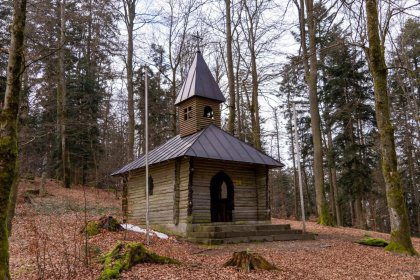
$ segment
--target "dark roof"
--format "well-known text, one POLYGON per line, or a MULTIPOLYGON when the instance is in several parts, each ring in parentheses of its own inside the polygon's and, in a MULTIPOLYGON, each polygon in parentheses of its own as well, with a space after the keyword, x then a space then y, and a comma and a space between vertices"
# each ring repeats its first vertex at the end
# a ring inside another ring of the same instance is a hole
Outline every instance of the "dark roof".
POLYGON ((203 58, 202 54, 198 51, 194 60, 189 70, 188 74, 178 95, 176 99, 175 104, 176 105, 194 96, 202 97, 222 102, 226 100, 207 65, 203 58))
MULTIPOLYGON (((211 125, 206 128, 194 134, 185 137, 175 136, 162 145, 154 149, 149 152, 149 164, 151 165, 168 160, 184 156, 188 156, 195 157, 212 159, 247 163, 265 165, 272 168, 279 167, 283 167, 284 165, 267 155, 263 153, 246 143, 238 139, 214 125, 211 125)), ((145 166, 145 159, 142 155, 140 158, 126 165, 112 174, 113 176, 125 173, 129 171, 141 168, 145 166)))

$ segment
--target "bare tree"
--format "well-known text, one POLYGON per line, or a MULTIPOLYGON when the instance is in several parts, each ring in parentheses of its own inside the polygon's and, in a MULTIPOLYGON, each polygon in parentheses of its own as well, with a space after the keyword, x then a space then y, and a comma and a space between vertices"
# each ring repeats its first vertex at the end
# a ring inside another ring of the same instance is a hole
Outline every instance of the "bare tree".
POLYGON ((257 51, 256 47, 257 35, 257 27, 261 18, 261 9, 265 1, 256 1, 251 7, 247 0, 242 2, 245 14, 245 19, 243 22, 243 27, 245 38, 246 36, 247 45, 250 55, 252 87, 250 107, 251 120, 252 132, 253 144, 256 149, 261 149, 261 130, 260 123, 259 104, 258 100, 259 90, 259 82, 257 68, 257 51))
MULTIPOLYGON (((387 67, 385 60, 385 38, 388 31, 388 26, 386 22, 381 34, 380 29, 377 0, 366 0, 365 4, 366 12, 366 23, 368 47, 364 47, 369 64, 369 68, 373 78, 375 98, 376 119, 380 137, 382 164, 382 172, 385 179, 387 199, 391 225, 391 241, 386 249, 411 255, 417 254, 412 244, 410 236, 410 227, 404 195, 404 190, 402 181, 397 166, 397 157, 395 148, 394 133, 394 129, 391 122, 387 78, 388 74, 387 67)), ((391 11, 390 16, 385 19, 389 25, 390 17, 393 12, 391 11)))
MULTIPOLYGON (((177 81, 178 75, 183 73, 178 73, 183 59, 186 54, 184 49, 187 44, 188 36, 192 28, 191 22, 193 12, 197 10, 201 6, 201 2, 198 0, 190 0, 182 1, 168 0, 169 10, 166 16, 168 31, 168 52, 171 74, 168 78, 171 85, 171 96, 174 104, 177 94, 178 85, 177 81)), ((177 133, 177 116, 176 107, 174 105, 172 111, 172 129, 174 137, 177 133)))
POLYGON ((127 55, 125 61, 126 70, 127 76, 127 92, 128 102, 127 100, 128 108, 128 160, 130 161, 134 159, 134 152, 135 130, 135 123, 134 100, 134 90, 133 79, 134 65, 133 61, 134 51, 134 29, 136 13, 136 8, 137 0, 123 0, 124 16, 123 18, 127 32, 127 55))
POLYGON ((235 121, 236 117, 236 112, 235 108, 236 102, 235 83, 234 70, 232 50, 232 26, 231 13, 231 0, 225 0, 226 12, 226 50, 227 70, 228 78, 229 100, 229 111, 227 127, 227 131, 232 134, 234 134, 235 121))
POLYGON ((316 20, 314 16, 314 7, 313 0, 294 0, 295 4, 299 12, 299 18, 301 49, 303 54, 303 63, 305 71, 305 79, 308 86, 309 94, 312 136, 314 149, 314 154, 313 158, 316 198, 316 202, 318 217, 318 223, 325 225, 331 225, 332 221, 326 201, 325 194, 322 145, 321 126, 317 93, 317 65, 316 32, 316 20), (308 47, 306 38, 307 38, 308 37, 309 45, 308 47), (308 33, 305 31, 307 27, 308 33))
POLYGON ((70 167, 70 161, 68 148, 67 144, 66 123, 66 118, 67 112, 66 103, 67 95, 65 69, 65 51, 66 37, 65 33, 66 25, 66 0, 62 0, 60 3, 60 16, 59 55, 59 68, 57 98, 57 109, 59 137, 60 141, 61 149, 61 158, 62 178, 62 182, 64 187, 69 188, 71 184, 70 173, 69 175, 70 167))

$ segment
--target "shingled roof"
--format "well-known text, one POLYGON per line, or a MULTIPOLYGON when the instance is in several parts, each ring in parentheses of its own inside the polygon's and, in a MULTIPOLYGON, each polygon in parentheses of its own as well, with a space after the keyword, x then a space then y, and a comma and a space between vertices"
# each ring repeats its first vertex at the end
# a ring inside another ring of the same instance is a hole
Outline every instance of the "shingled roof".
POLYGON ((189 70, 188 74, 180 91, 176 99, 175 104, 176 105, 194 96, 197 96, 207 98, 221 102, 223 102, 226 100, 222 93, 211 72, 203 58, 202 54, 199 52, 197 52, 194 60, 189 70))
MULTIPOLYGON (((184 156, 230 161, 237 162, 242 162, 254 164, 265 165, 271 168, 283 167, 284 165, 267 155, 259 151, 253 147, 238 139, 214 125, 211 125, 206 128, 194 134, 182 138, 178 135, 172 138, 162 145, 149 152, 149 164, 151 165, 184 156)), ((112 176, 123 174, 133 170, 141 168, 145 166, 145 159, 142 155, 140 158, 126 165, 112 174, 112 176)))

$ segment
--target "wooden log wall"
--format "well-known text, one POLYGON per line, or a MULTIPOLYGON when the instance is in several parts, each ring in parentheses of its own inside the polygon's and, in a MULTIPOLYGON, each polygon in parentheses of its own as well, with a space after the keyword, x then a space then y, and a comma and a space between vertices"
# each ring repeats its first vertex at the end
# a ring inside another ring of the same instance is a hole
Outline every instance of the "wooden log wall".
POLYGON ((219 127, 221 126, 221 122, 220 107, 219 103, 216 101, 204 98, 197 98, 196 101, 196 105, 197 111, 196 109, 197 124, 198 130, 204 129, 205 128, 211 124, 213 124, 219 127), (213 118, 210 118, 204 117, 204 110, 205 106, 209 106, 212 108, 213 112, 213 118))
POLYGON ((178 108, 178 113, 179 123, 180 133, 181 137, 189 135, 194 133, 197 132, 197 114, 196 101, 195 97, 190 99, 180 104, 178 108), (189 107, 193 108, 192 109, 192 117, 189 119, 185 120, 184 117, 184 109, 188 108, 189 107))
POLYGON ((267 209, 267 205, 265 167, 259 167, 249 164, 227 162, 205 159, 194 159, 194 166, 193 187, 192 202, 192 223, 207 223, 211 222, 210 202, 210 182, 213 176, 222 171, 226 173, 232 180, 234 185, 234 201, 233 222, 250 221, 261 221, 266 219, 267 209))
MULTIPOLYGON (((179 223, 186 223, 187 219, 188 195, 188 178, 189 162, 188 158, 181 158, 183 159, 173 160, 163 163, 150 166, 149 173, 152 176, 154 185, 153 194, 149 196, 149 220, 151 225, 176 225, 179 223)), ((145 225, 145 204, 146 200, 145 187, 145 170, 143 168, 131 173, 128 179, 127 197, 128 221, 131 223, 145 225)))
POLYGON ((180 135, 183 137, 194 133, 198 131, 207 127, 208 125, 213 124, 219 127, 221 126, 221 119, 220 106, 218 102, 210 99, 202 98, 198 97, 194 97, 180 104, 178 108, 179 123, 180 129, 180 135), (213 118, 208 118, 204 117, 204 110, 205 106, 210 106, 213 110, 213 118), (192 118, 185 120, 184 117, 184 109, 189 108, 187 107, 191 107, 192 111, 192 118))

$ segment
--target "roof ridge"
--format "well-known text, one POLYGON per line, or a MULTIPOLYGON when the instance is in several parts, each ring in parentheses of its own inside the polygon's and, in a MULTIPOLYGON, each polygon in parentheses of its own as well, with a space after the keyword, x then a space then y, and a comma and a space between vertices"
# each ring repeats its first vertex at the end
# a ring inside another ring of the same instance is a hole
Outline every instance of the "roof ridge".
POLYGON ((211 126, 214 124, 210 124, 210 125, 200 131, 199 131, 198 135, 199 134, 196 138, 191 144, 188 149, 183 153, 186 154, 187 154, 197 141, 203 133, 206 130, 211 126))

